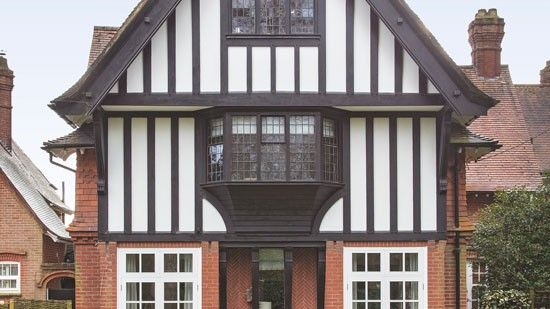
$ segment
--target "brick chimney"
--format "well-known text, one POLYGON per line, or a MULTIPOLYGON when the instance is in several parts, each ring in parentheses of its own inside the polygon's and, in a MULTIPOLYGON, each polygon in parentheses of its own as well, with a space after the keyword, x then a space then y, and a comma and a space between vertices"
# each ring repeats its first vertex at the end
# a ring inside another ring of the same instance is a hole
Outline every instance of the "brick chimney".
POLYGON ((5 149, 11 150, 12 142, 12 104, 11 100, 12 94, 14 74, 8 67, 7 59, 0 53, 0 143, 5 149))
POLYGON ((540 73, 541 78, 540 80, 541 86, 546 87, 550 87, 550 59, 548 62, 547 60, 546 66, 540 73))
POLYGON ((503 19, 499 17, 496 9, 485 10, 481 8, 475 16, 475 20, 470 23, 469 30, 469 41, 472 48, 472 62, 477 71, 478 75, 483 77, 490 78, 499 77, 501 72, 501 44, 505 33, 504 30, 505 23, 503 19))

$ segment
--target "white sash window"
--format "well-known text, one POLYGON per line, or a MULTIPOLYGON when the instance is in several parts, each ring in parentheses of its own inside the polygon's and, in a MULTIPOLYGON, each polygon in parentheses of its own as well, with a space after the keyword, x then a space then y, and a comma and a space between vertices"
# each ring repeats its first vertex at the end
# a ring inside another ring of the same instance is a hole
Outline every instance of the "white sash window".
POLYGON ((118 249, 118 309, 201 309, 201 252, 199 248, 156 249, 123 249, 118 249))
POLYGON ((15 294, 20 293, 20 263, 16 262, 0 262, 0 294, 15 294))
POLYGON ((345 293, 344 308, 349 309, 418 309, 427 307, 427 248, 344 248, 344 289, 345 293))

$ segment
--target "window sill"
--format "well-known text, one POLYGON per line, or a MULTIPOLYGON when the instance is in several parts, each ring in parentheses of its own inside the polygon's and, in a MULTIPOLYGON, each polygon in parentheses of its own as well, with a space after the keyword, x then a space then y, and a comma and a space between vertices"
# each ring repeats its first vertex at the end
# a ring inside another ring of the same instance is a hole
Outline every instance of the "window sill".
POLYGON ((335 187, 337 188, 345 186, 343 183, 332 182, 322 181, 218 181, 220 182, 215 182, 201 183, 200 185, 205 188, 218 186, 222 185, 229 186, 320 186, 335 187))
POLYGON ((20 297, 22 296, 21 292, 1 292, 0 290, 0 297, 20 297))

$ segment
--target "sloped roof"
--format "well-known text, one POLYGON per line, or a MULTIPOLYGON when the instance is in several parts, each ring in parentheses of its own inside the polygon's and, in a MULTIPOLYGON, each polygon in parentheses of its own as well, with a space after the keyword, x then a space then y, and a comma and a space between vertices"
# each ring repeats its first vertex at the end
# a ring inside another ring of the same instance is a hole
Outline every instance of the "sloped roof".
POLYGON ((52 208, 53 207, 67 214, 71 214, 74 212, 66 206, 57 195, 49 181, 47 179, 19 147, 15 142, 12 142, 12 152, 10 153, 0 146, 0 169, 6 176, 26 202, 32 212, 48 232, 61 239, 69 241, 70 237, 62 221, 57 215, 52 208))
POLYGON ((550 86, 543 87, 539 85, 515 85, 522 109, 524 118, 533 144, 534 151, 540 167, 542 171, 550 171, 550 86))
POLYGON ((62 137, 52 140, 45 142, 44 143, 43 149, 53 154, 57 157, 61 158, 65 160, 74 153, 77 149, 86 148, 92 148, 95 146, 93 124, 85 124, 80 127, 72 132, 62 137))
POLYGON ((96 60, 103 52, 112 40, 116 35, 118 31, 119 27, 99 26, 95 26, 94 29, 92 41, 90 50, 88 66, 91 66, 96 60))
POLYGON ((470 79, 483 91, 501 102, 489 110, 487 116, 483 116, 474 121, 468 128, 473 132, 499 141, 501 148, 477 161, 468 164, 466 174, 467 191, 493 191, 504 190, 522 186, 533 190, 542 183, 539 166, 532 146, 530 142, 530 136, 528 128, 523 116, 522 108, 515 88, 513 84, 508 66, 502 66, 501 77, 489 79, 478 76, 475 69, 471 66, 466 66, 462 69, 470 79))
MULTIPOLYGON (((97 59, 77 83, 54 101, 49 106, 70 123, 77 126, 85 122, 93 110, 98 106, 105 96, 158 28, 175 9, 180 0, 166 0, 162 2, 142 0, 97 59), (147 24, 142 21, 146 15, 148 19, 147 24)), ((478 89, 468 80, 410 8, 403 0, 388 1, 384 0, 367 0, 371 6, 417 62, 422 69, 430 78, 451 107, 460 115, 471 117, 486 113, 487 109, 495 104, 494 99, 488 96, 478 89), (396 20, 404 20, 404 23, 396 20)))

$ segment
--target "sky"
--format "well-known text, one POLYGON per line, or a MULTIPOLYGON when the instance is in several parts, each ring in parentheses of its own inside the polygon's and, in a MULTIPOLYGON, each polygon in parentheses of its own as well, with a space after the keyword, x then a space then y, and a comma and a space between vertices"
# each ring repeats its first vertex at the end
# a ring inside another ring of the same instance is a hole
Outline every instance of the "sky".
MULTIPOLYGON (((66 200, 70 206, 74 205, 74 174, 49 163, 48 155, 40 149, 44 141, 62 136, 72 131, 69 126, 47 107, 48 103, 69 88, 83 73, 87 67, 88 55, 94 25, 109 26, 120 26, 139 0, 0 0, 0 50, 7 52, 8 62, 16 77, 13 95, 13 134, 16 141, 51 181, 55 185, 61 188, 61 182, 66 182, 66 200)), ((550 28, 550 1, 546 0, 406 0, 457 64, 471 64, 467 32, 468 25, 479 8, 497 8, 501 17, 506 21, 506 35, 504 39, 502 61, 510 66, 515 83, 539 83, 539 72, 550 58, 550 41, 547 33, 550 28)), ((63 164, 74 166, 74 156, 63 164)))

